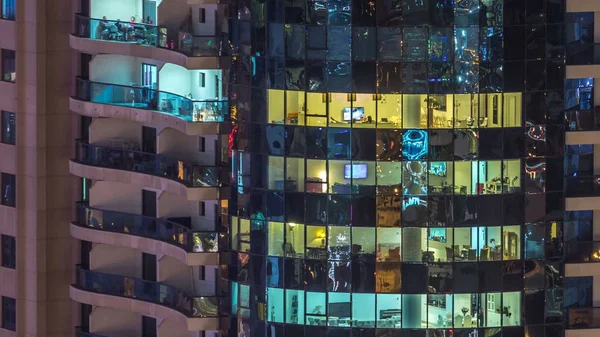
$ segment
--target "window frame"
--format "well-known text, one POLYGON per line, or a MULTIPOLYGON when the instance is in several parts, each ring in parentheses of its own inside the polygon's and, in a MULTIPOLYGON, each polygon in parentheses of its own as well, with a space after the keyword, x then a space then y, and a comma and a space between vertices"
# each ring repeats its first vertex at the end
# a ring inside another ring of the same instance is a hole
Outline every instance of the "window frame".
POLYGON ((5 268, 16 269, 16 238, 13 236, 2 234, 0 243, 2 252, 1 265, 5 268), (7 249, 11 253, 5 254, 7 249))
MULTIPOLYGON (((7 49, 0 49, 0 71, 2 75, 0 79, 0 81, 11 83, 16 83, 16 52, 15 50, 7 49), (12 52, 14 55, 14 61, 15 65, 14 66, 15 76, 15 80, 14 81, 5 79, 5 56, 7 52, 12 52)), ((4 1, 5 0, 0 0, 0 1, 4 1)))
POLYGON ((1 129, 0 134, 1 138, 0 139, 1 143, 11 145, 16 145, 16 113, 7 111, 1 111, 0 117, 1 119, 1 129), (9 135, 7 135, 6 131, 9 127, 6 123, 10 121, 12 116, 12 131, 9 139, 9 135))
POLYGON ((2 189, 0 192, 1 193, 0 198, 0 204, 4 206, 12 207, 16 207, 16 175, 11 174, 9 173, 1 172, 0 175, 0 188, 2 189), (10 194, 10 198, 6 198, 9 200, 5 201, 4 193, 5 181, 5 180, 10 177, 14 177, 14 181, 13 188, 10 194))
POLYGON ((16 299, 6 296, 2 296, 2 328, 8 330, 12 331, 16 331, 16 299))

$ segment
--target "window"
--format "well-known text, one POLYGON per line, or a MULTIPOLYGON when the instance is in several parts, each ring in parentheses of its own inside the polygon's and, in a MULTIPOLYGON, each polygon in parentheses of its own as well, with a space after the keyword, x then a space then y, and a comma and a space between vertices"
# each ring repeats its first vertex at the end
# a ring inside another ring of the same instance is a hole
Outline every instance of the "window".
POLYGON ((206 141, 205 137, 199 137, 199 151, 202 152, 206 152, 206 141))
POLYGON ((205 87, 205 83, 206 79, 205 73, 201 72, 199 74, 199 87, 203 88, 205 87))
POLYGON ((2 7, 0 11, 2 20, 3 19, 10 20, 15 20, 15 10, 16 6, 15 4, 15 0, 0 0, 0 2, 2 5, 2 7))
POLYGON ((11 174, 1 173, 0 177, 1 191, 2 195, 1 196, 1 204, 5 206, 15 207, 16 203, 15 197, 16 195, 15 191, 16 185, 16 176, 11 174))
POLYGON ((8 144, 15 145, 16 141, 16 114, 11 112, 1 111, 1 139, 2 143, 8 144))
POLYGON ((17 330, 16 329, 16 299, 2 296, 2 328, 13 331, 17 330))
POLYGON ((205 23, 206 21, 206 13, 205 8, 199 8, 199 23, 205 23))
POLYGON ((0 65, 2 72, 2 80, 9 82, 16 82, 16 58, 15 51, 11 50, 3 49, 0 51, 1 57, 1 65, 0 65))
POLYGON ((7 235, 1 235, 2 262, 2 266, 8 268, 15 269, 16 265, 16 242, 15 237, 7 235))

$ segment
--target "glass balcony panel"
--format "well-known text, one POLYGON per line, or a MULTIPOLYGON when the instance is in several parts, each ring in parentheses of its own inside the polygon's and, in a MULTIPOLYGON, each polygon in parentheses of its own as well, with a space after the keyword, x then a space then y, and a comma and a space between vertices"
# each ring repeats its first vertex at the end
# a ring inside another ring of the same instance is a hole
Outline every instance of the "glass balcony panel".
POLYGON ((170 31, 166 28, 149 24, 125 22, 126 21, 91 18, 78 14, 76 16, 76 33, 79 37, 99 40, 134 43, 140 45, 150 46, 168 49, 193 57, 220 56, 225 56, 229 55, 229 43, 226 34, 214 36, 199 36, 184 32, 176 32, 170 31), (168 40, 171 36, 178 41, 168 40))
POLYGON ((228 116, 229 108, 227 100, 192 100, 188 98, 171 93, 155 90, 146 86, 129 86, 95 82, 87 80, 81 78, 77 78, 77 99, 97 103, 129 107, 140 109, 157 111, 177 117, 188 122, 224 122, 228 116))
POLYGON ((217 232, 194 232, 189 228, 173 221, 133 214, 112 211, 102 210, 90 207, 85 203, 79 203, 77 206, 77 219, 76 224, 80 226, 89 227, 94 229, 139 236, 153 239, 172 244, 185 249, 190 252, 218 252, 217 232))
POLYGON ((600 262, 600 242, 590 242, 572 241, 567 244, 567 250, 566 263, 591 263, 600 262))
POLYGON ((600 44, 596 43, 575 43, 567 46, 567 65, 596 65, 600 64, 600 44))
POLYGON ((125 149, 107 147, 89 144, 82 141, 77 141, 76 146, 76 161, 85 165, 102 167, 137 172, 166 178, 177 181, 189 187, 221 187, 220 178, 224 176, 219 167, 207 167, 175 160, 158 154, 148 153, 125 149))
POLYGON ((214 297, 196 297, 176 288, 163 284, 142 279, 91 271, 82 266, 78 266, 76 284, 77 287, 86 291, 100 293, 108 295, 132 298, 139 300, 167 306, 173 308, 178 311, 189 317, 217 317, 219 312, 218 307, 218 298, 214 297))
POLYGON ((576 176, 574 177, 569 177, 565 178, 565 197, 593 197, 600 196, 600 176, 588 176, 580 177, 576 176))
POLYGON ((596 328, 600 328, 600 308, 596 307, 590 307, 586 308, 568 308, 568 329, 581 329, 596 328))

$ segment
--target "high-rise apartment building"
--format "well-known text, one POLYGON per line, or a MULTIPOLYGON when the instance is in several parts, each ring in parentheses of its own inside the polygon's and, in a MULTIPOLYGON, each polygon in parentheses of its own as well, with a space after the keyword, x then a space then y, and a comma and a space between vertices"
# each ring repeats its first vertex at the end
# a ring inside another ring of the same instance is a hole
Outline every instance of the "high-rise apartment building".
POLYGON ((598 134, 578 132, 595 128, 598 122, 593 111, 593 79, 599 72, 593 17, 600 7, 599 1, 525 0, 460 0, 292 1, 238 1, 231 14, 230 36, 236 55, 232 63, 229 103, 232 108, 232 187, 229 200, 229 271, 231 314, 237 318, 228 335, 293 336, 384 336, 525 337, 592 336, 600 325, 593 308, 591 278, 564 278, 568 276, 593 276, 595 265, 564 265, 567 253, 572 262, 598 262, 600 244, 576 242, 593 239, 595 199, 587 198, 598 194, 591 148, 574 144, 594 144, 598 134))
POLYGON ((600 74, 600 0, 79 0, 0 0, 0 336, 162 337, 600 337, 600 230, 599 169, 600 95, 593 87, 600 74))

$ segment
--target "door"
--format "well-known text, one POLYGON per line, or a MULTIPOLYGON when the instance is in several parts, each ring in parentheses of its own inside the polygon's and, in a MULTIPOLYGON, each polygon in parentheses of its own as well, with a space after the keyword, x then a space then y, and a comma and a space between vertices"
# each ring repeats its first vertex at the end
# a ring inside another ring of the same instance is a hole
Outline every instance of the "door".
POLYGON ((157 66, 143 63, 142 66, 142 78, 141 82, 143 87, 145 87, 153 89, 157 89, 158 85, 158 77, 157 66))
POLYGON ((89 266, 90 258, 90 253, 92 248, 92 244, 91 242, 82 240, 81 242, 80 240, 80 264, 83 266, 89 266))
POLYGON ((92 55, 83 53, 81 53, 80 56, 80 74, 82 78, 87 79, 89 78, 89 69, 90 69, 89 65, 92 59, 92 55))
POLYGON ((155 318, 146 316, 142 316, 142 336, 145 337, 156 337, 157 335, 157 323, 155 318))
POLYGON ((145 280, 155 282, 157 281, 157 266, 156 255, 152 254, 144 253, 142 255, 142 278, 145 280))
POLYGON ((81 8, 80 13, 84 16, 88 16, 89 18, 90 10, 90 0, 81 0, 81 8))
POLYGON ((148 19, 150 19, 153 25, 158 25, 157 22, 157 4, 155 0, 144 0, 143 3, 143 21, 147 23, 148 23, 148 19))
POLYGON ((157 133, 155 128, 147 127, 143 126, 142 131, 142 150, 143 152, 152 153, 156 153, 156 141, 157 133))
POLYGON ((142 214, 143 216, 154 217, 154 219, 157 215, 156 208, 157 208, 156 193, 157 192, 146 190, 142 190, 142 214))

